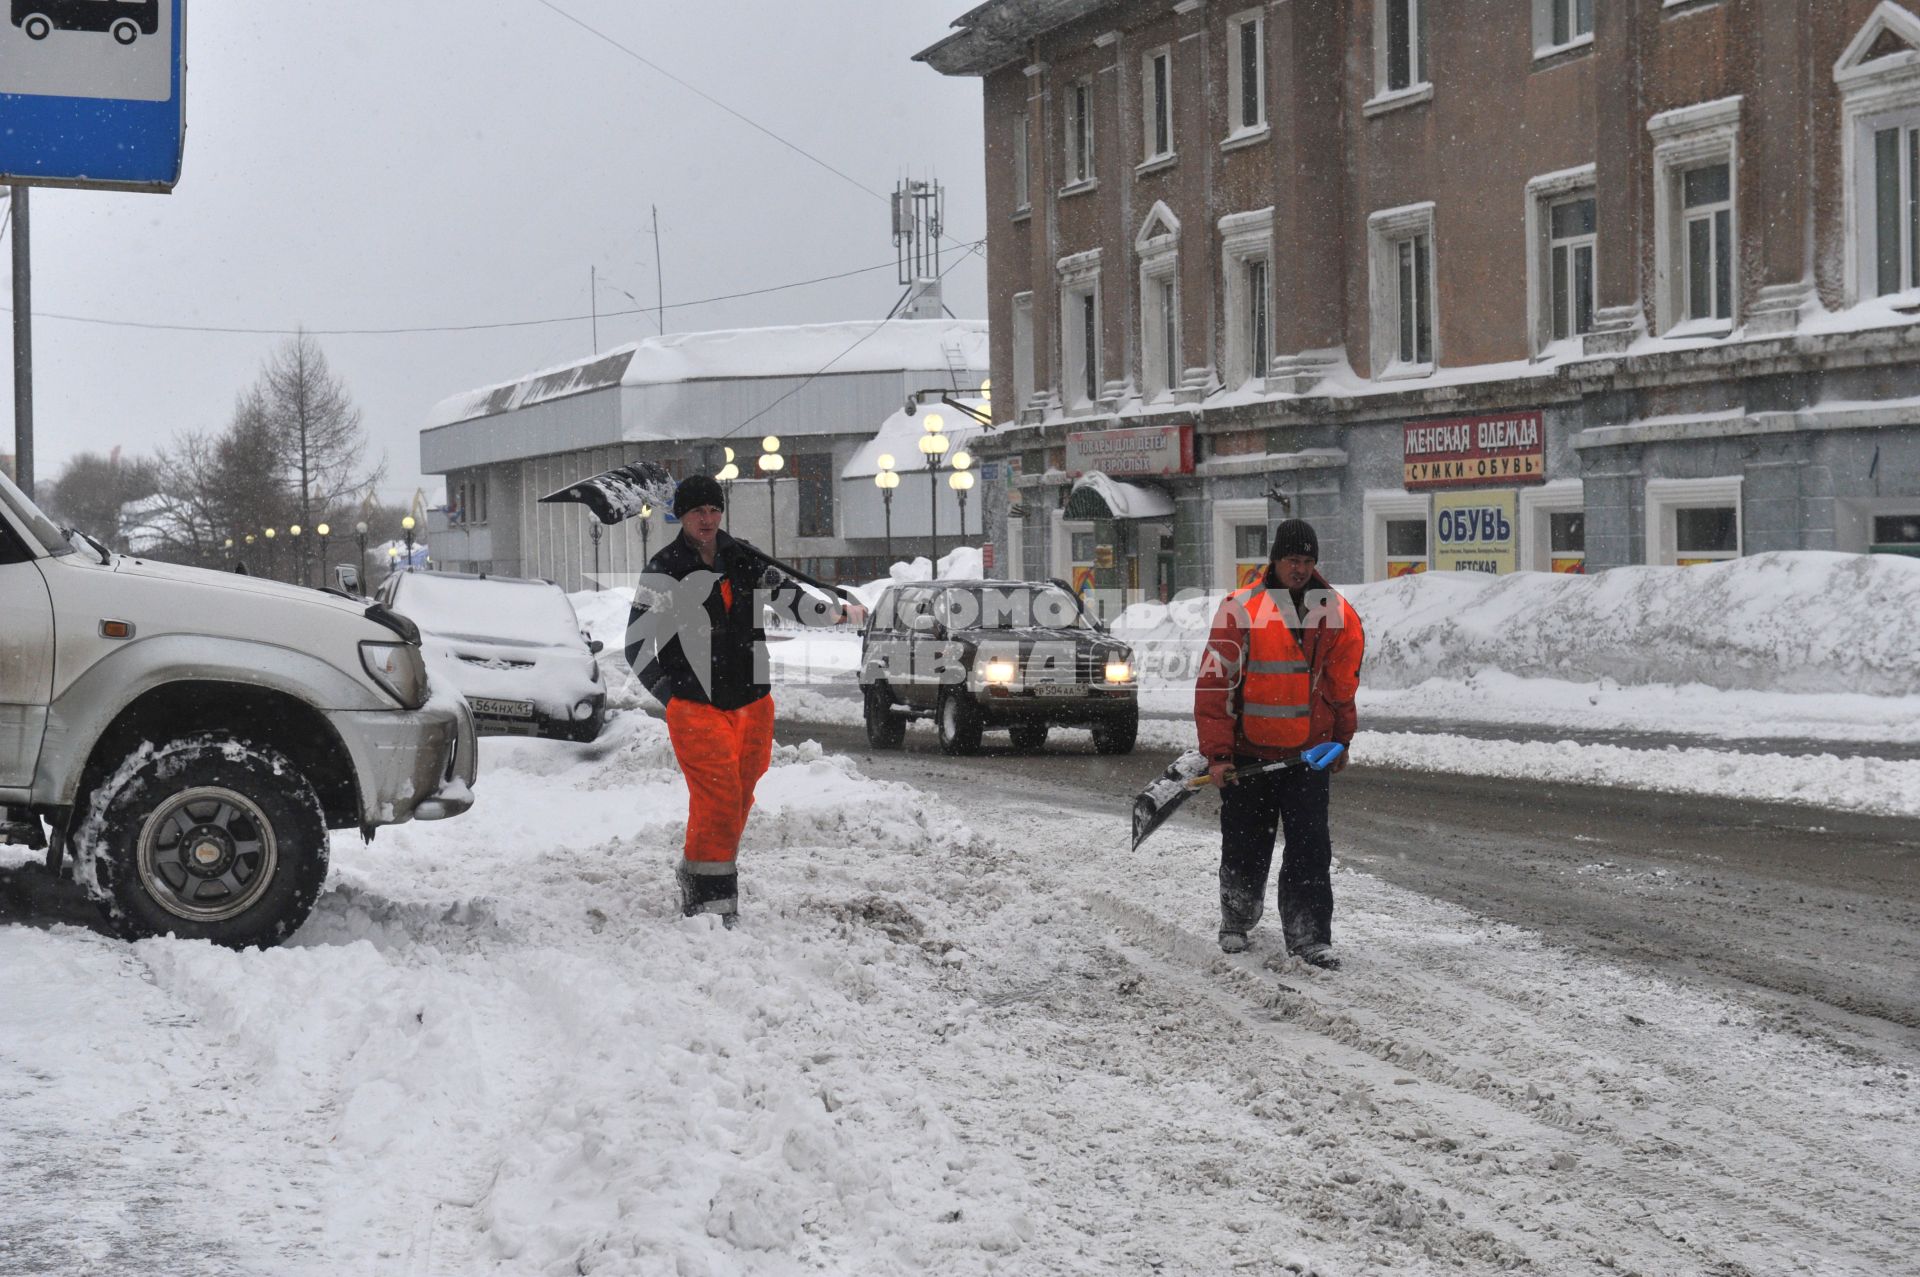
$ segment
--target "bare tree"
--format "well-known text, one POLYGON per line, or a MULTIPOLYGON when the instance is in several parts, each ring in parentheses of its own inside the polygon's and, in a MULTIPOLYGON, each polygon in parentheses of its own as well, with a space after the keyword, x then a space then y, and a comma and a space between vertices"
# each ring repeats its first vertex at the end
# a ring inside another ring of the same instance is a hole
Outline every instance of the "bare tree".
POLYGON ((156 463, 144 458, 121 459, 117 448, 111 456, 87 451, 74 455, 45 494, 45 505, 61 524, 87 532, 106 543, 113 543, 121 534, 121 511, 130 503, 151 496, 158 488, 156 463))
POLYGON ((345 508, 375 486, 385 473, 384 461, 367 465, 367 446, 360 410, 354 405, 343 381, 333 374, 318 343, 304 331, 288 341, 266 364, 252 394, 279 450, 279 469, 295 496, 299 522, 310 527, 336 510, 345 508))

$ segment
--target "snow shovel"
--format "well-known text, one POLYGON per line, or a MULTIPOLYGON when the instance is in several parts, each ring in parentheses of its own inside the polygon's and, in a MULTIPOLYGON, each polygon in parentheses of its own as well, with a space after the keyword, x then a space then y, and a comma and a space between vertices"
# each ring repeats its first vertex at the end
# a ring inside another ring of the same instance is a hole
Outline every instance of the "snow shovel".
MULTIPOLYGON (((1197 750, 1190 750, 1179 757, 1135 799, 1132 810, 1133 848, 1137 848, 1195 793, 1212 783, 1207 758, 1197 750)), ((1230 774, 1236 779, 1303 768, 1325 771, 1344 751, 1344 746, 1336 742, 1327 742, 1308 749, 1298 757, 1235 770, 1230 774)))
MULTIPOLYGON (((577 503, 585 505, 602 524, 614 525, 639 514, 648 507, 662 511, 671 510, 677 481, 665 466, 643 459, 575 483, 538 499, 542 503, 577 503)), ((858 598, 842 587, 823 583, 742 540, 732 539, 732 545, 753 558, 814 589, 859 604, 858 598)))

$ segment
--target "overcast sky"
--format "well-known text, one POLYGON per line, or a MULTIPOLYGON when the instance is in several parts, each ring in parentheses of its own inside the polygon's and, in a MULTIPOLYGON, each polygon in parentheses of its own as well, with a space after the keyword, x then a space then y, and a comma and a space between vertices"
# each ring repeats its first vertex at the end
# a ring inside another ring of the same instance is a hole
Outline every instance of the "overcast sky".
MULTIPOLYGON (((330 336, 325 330, 486 324, 589 314, 589 267, 599 268, 602 312, 654 306, 656 283, 649 205, 659 206, 668 332, 884 316, 899 295, 884 199, 900 176, 937 177, 947 186, 950 234, 963 242, 983 238, 980 83, 946 78, 911 60, 970 5, 962 0, 733 0, 712 4, 623 0, 347 0, 327 5, 189 3, 185 167, 172 195, 35 190, 32 203, 37 474, 46 483, 77 450, 153 452, 185 428, 219 428, 280 337, 268 332, 163 331, 60 320, 53 315, 220 328, 313 330, 364 412, 373 447, 388 457, 387 497, 404 500, 423 482, 435 502, 442 486, 419 475, 418 432, 431 405, 448 394, 592 353, 588 320, 486 331, 330 336), (558 7, 854 179, 835 175, 581 28, 558 7), (884 264, 885 269, 811 287, 675 310, 673 304, 884 264)), ((976 256, 948 274, 948 306, 961 317, 984 316, 984 256, 976 256)), ((652 313, 600 319, 600 349, 654 332, 652 313)), ((0 360, 5 403, 12 404, 11 360, 0 360)))

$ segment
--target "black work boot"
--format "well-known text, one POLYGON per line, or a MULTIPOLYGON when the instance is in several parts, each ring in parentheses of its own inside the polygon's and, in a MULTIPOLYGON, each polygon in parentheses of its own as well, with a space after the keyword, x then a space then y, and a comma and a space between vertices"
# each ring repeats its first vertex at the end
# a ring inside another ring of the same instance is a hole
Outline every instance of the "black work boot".
POLYGON ((683 915, 689 917, 707 913, 719 915, 724 926, 731 929, 737 922, 737 874, 735 865, 730 862, 699 862, 683 860, 675 869, 683 915))

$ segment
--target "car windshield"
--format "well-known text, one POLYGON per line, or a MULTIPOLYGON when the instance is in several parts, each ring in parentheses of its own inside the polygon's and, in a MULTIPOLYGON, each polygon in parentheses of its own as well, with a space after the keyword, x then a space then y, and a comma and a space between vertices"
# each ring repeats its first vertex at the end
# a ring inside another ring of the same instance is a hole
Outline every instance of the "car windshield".
POLYGON ((568 597, 554 585, 537 582, 440 576, 426 573, 403 573, 395 586, 392 606, 428 632, 443 637, 522 645, 581 647, 581 627, 568 597))
POLYGON ((943 593, 941 622, 954 629, 1020 629, 1032 627, 1084 630, 1092 628, 1074 595, 1056 585, 1026 585, 1016 584, 952 588, 943 593))
POLYGON ((57 555, 75 552, 60 530, 4 473, 0 471, 0 498, 17 520, 24 524, 46 553, 57 555))

